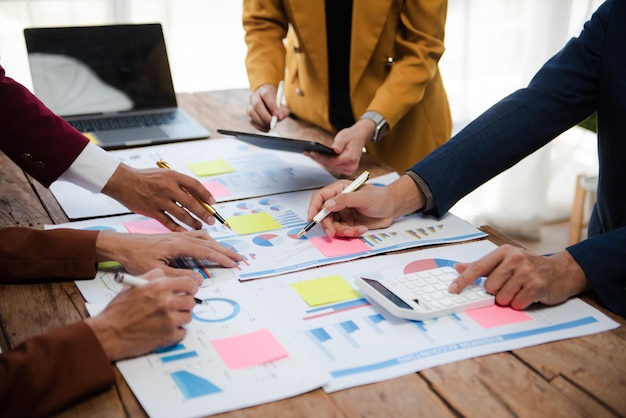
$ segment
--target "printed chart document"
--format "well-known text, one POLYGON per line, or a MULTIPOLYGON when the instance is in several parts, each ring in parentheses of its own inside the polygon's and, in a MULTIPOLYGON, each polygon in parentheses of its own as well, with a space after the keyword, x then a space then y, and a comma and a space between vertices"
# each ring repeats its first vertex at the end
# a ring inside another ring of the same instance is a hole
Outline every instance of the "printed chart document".
POLYGON ((204 416, 246 407, 294 396, 320 387, 329 380, 329 375, 314 362, 298 341, 270 316, 265 308, 236 281, 200 289, 196 296, 205 302, 192 310, 192 321, 187 327, 187 335, 179 344, 161 349, 152 354, 129 360, 118 362, 117 367, 148 415, 154 418, 180 418, 204 416))
POLYGON ((619 325, 591 306, 578 299, 572 299, 560 305, 551 307, 540 305, 523 311, 497 306, 478 309, 427 321, 411 321, 396 318, 379 306, 373 305, 361 296, 352 281, 359 275, 376 278, 390 277, 476 259, 493 250, 495 245, 484 239, 483 241, 427 249, 416 252, 374 257, 260 280, 247 281, 243 284, 312 354, 313 362, 331 374, 332 380, 323 387, 328 392, 392 378, 450 362, 613 329, 619 325))
MULTIPOLYGON (((319 266, 399 250, 435 244, 466 241, 487 235, 470 224, 451 214, 438 219, 427 217, 420 214, 411 214, 398 219, 388 228, 371 231, 361 237, 348 239, 342 238, 329 238, 319 225, 298 239, 297 233, 306 225, 306 214, 312 191, 303 191, 231 202, 219 203, 213 206, 233 226, 231 230, 218 223, 204 228, 207 233, 222 245, 233 249, 245 258, 236 268, 224 269, 206 261, 187 263, 181 266, 198 270, 206 279, 235 278, 247 280, 301 270, 310 267, 319 266)), ((83 229, 107 229, 122 232, 149 233, 163 233, 170 232, 156 220, 138 215, 125 215, 118 217, 102 218, 50 226, 48 228, 65 227, 83 229)))
MULTIPOLYGON (((293 191, 320 188, 337 180, 321 166, 309 158, 301 154, 281 151, 266 150, 232 138, 213 139, 112 151, 108 153, 129 166, 136 168, 156 168, 156 162, 160 159, 167 161, 173 169, 198 179, 213 195, 217 201, 221 202, 293 191)), ((69 219, 77 219, 98 217, 130 213, 127 208, 106 195, 92 193, 69 182, 57 181, 49 187, 69 219)))

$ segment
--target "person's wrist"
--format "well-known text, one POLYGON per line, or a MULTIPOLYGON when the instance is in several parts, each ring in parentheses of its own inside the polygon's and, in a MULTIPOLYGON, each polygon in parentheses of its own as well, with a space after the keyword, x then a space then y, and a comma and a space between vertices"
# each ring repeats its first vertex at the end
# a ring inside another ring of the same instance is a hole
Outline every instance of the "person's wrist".
POLYGON ((394 216, 397 217, 420 210, 426 205, 426 199, 424 193, 418 188, 413 180, 408 175, 403 175, 392 183, 387 187, 389 191, 390 195, 386 202, 394 202, 394 216))
POLYGON ((120 342, 117 333, 101 315, 85 319, 85 322, 90 328, 94 334, 107 358, 112 362, 115 361, 120 360, 124 357, 119 347, 120 342))
POLYGON ((374 129, 371 136, 371 140, 375 143, 379 142, 386 134, 389 129, 388 123, 384 116, 378 112, 374 111, 366 111, 360 118, 359 120, 368 120, 372 122, 374 126, 374 129))
POLYGON ((117 233, 112 231, 108 231, 100 231, 96 239, 95 248, 95 262, 112 261, 116 261, 120 262, 118 254, 123 251, 120 245, 121 243, 116 239, 117 233))

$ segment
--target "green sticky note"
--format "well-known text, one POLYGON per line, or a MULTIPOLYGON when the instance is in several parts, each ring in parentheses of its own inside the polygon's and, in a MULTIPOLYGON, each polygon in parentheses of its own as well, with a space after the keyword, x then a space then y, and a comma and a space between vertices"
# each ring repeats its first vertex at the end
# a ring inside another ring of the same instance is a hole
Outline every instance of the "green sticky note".
POLYGON ((237 171, 230 163, 224 159, 220 159, 218 160, 208 161, 188 164, 187 167, 192 170, 194 174, 200 177, 210 176, 227 173, 233 172, 237 171))
POLYGON ((274 230, 282 228, 282 225, 279 223, 266 212, 261 212, 252 214, 228 217, 226 219, 228 223, 234 231, 241 235, 274 230))
POLYGON ((326 277, 290 284, 292 287, 307 304, 311 306, 316 306, 334 303, 347 300, 355 299, 361 297, 360 293, 354 289, 339 275, 334 275, 326 277))
POLYGON ((101 270, 111 269, 116 268, 120 268, 121 266, 122 265, 118 262, 114 261, 104 261, 102 262, 98 262, 98 269, 101 270))

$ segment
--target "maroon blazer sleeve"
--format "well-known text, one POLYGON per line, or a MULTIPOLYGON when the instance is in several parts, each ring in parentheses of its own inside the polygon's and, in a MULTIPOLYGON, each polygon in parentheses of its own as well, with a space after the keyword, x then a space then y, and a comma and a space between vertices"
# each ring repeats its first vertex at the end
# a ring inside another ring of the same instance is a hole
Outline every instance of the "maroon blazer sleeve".
POLYGON ((81 321, 52 331, 43 335, 30 338, 12 350, 0 356, 0 416, 13 417, 45 417, 86 399, 110 387, 115 381, 115 375, 111 364, 90 327, 81 321))
POLYGON ((10 78, 6 77, 4 69, 0 66, 0 148, 5 154, 25 171, 46 187, 63 174, 89 142, 87 138, 50 110, 26 88, 10 78))
POLYGON ((97 271, 95 259, 95 243, 99 231, 66 229, 38 230, 22 227, 0 228, 0 283, 13 282, 32 279, 46 279, 65 280, 88 279, 95 277, 97 271))

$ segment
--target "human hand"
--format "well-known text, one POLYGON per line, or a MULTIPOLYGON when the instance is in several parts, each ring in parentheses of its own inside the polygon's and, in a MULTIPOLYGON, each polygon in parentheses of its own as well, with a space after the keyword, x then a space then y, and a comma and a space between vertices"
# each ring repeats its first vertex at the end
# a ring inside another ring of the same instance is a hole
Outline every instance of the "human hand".
POLYGON ((329 237, 339 236, 350 237, 359 236, 371 229, 375 229, 387 227, 398 217, 423 207, 425 203, 425 197, 409 176, 404 175, 387 186, 379 187, 366 184, 355 191, 350 193, 341 193, 351 182, 346 180, 340 180, 321 189, 313 194, 307 213, 308 219, 312 219, 323 207, 327 209, 332 213, 320 223, 329 237))
POLYGON ((242 261, 243 257, 232 250, 223 246, 208 235, 203 231, 192 231, 158 234, 130 234, 107 231, 100 231, 96 240, 96 261, 104 261, 113 260, 119 262, 130 274, 142 274, 156 268, 161 268, 164 273, 170 276, 185 275, 187 270, 169 267, 169 262, 175 258, 184 257, 190 257, 200 260, 209 260, 220 264, 225 267, 235 267, 238 261, 242 261))
POLYGON ((100 314, 85 321, 92 329, 109 359, 114 361, 146 354, 157 348, 175 344, 184 338, 186 331, 183 326, 191 321, 191 311, 195 305, 193 295, 198 291, 197 273, 188 271, 186 275, 174 278, 165 278, 162 270, 156 269, 143 276, 151 281, 146 285, 134 287, 121 291, 100 314))
POLYGON ((158 168, 150 169, 135 169, 124 164, 120 164, 101 192, 115 199, 135 213, 151 217, 157 220, 172 231, 185 231, 185 229, 174 221, 172 217, 195 229, 199 229, 203 226, 199 219, 210 225, 214 224, 215 220, 200 203, 195 200, 187 191, 194 194, 207 203, 214 204, 215 200, 211 193, 196 179, 176 171, 158 168), (194 214, 198 219, 191 216, 190 212, 194 214))
POLYGON ((277 88, 273 85, 268 83, 262 85, 250 94, 249 102, 247 106, 247 112, 250 124, 256 129, 263 132, 268 132, 270 128, 270 120, 274 114, 279 122, 290 114, 290 110, 286 106, 277 104, 276 100, 277 88))
POLYGON ((369 228, 382 228, 390 225, 394 219, 388 212, 386 206, 378 207, 374 203, 383 201, 384 188, 368 185, 364 185, 354 192, 343 194, 343 190, 352 182, 345 180, 340 180, 319 190, 312 196, 308 211, 308 219, 312 219, 324 207, 332 213, 321 221, 321 225, 329 237, 337 235, 347 237, 359 236, 367 232, 369 228))
POLYGON ((305 155, 307 155, 331 171, 343 175, 352 175, 358 169, 364 146, 370 141, 373 135, 372 122, 368 120, 359 120, 353 125, 338 132, 334 139, 332 148, 339 155, 331 155, 314 152, 306 152, 305 155))
POLYGON ((480 277, 486 277, 484 284, 485 290, 489 293, 495 295, 497 304, 506 306, 510 305, 513 309, 522 310, 534 303, 540 302, 547 305, 559 304, 587 289, 589 284, 583 271, 570 254, 566 251, 562 251, 549 256, 542 256, 534 254, 528 250, 508 245, 503 245, 487 255, 476 261, 469 263, 457 263, 455 267, 460 276, 450 284, 449 291, 456 294, 480 277))

